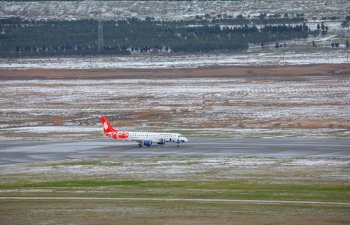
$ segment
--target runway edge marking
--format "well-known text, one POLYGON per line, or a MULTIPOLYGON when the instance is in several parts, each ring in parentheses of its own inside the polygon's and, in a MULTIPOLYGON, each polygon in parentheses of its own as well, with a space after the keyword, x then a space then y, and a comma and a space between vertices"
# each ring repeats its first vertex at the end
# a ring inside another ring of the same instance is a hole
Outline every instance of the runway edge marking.
POLYGON ((287 201, 279 200, 249 200, 227 199, 200 199, 178 198, 120 198, 98 197, 0 197, 0 200, 94 200, 129 201, 171 201, 175 202, 175 201, 179 202, 183 201, 184 202, 207 202, 230 203, 234 203, 257 204, 270 204, 274 205, 279 204, 301 204, 322 205, 331 205, 350 206, 350 202, 334 202, 312 201, 293 201, 285 200, 287 201))

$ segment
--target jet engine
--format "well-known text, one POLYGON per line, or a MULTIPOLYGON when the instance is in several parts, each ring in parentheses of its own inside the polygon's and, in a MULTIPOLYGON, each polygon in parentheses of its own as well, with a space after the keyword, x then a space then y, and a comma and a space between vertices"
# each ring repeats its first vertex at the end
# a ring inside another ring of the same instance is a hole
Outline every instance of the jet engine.
POLYGON ((150 147, 152 145, 152 141, 150 139, 149 141, 145 141, 144 140, 143 145, 146 146, 150 147))
POLYGON ((162 138, 156 143, 159 144, 165 144, 166 142, 166 140, 162 138))

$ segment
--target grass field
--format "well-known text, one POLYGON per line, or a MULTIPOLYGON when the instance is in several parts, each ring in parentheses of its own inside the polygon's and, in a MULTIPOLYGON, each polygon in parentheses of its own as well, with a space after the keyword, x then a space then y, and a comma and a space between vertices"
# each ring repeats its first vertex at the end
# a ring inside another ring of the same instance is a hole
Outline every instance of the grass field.
POLYGON ((226 199, 259 200, 280 200, 319 201, 342 202, 350 202, 350 183, 345 182, 343 183, 338 182, 331 184, 280 184, 264 182, 232 180, 222 181, 155 181, 133 180, 105 179, 85 179, 83 180, 64 180, 44 182, 24 182, 4 183, 0 184, 0 190, 8 190, 6 196, 11 195, 17 196, 21 195, 26 196, 76 196, 130 198, 173 198, 196 199, 226 199), (16 190, 22 190, 18 193, 16 190))
POLYGON ((311 159, 258 159, 251 158, 223 159, 194 157, 185 158, 167 157, 125 157, 118 158, 24 164, 2 170, 0 186, 0 224, 346 224, 350 223, 350 183, 346 178, 349 168, 348 161, 340 159, 328 159, 325 163, 311 159), (137 170, 141 167, 147 171, 141 176, 137 170), (195 170, 203 165, 207 166, 207 170, 195 170), (24 197, 24 199, 3 199, 10 197, 24 197), (175 166, 177 170, 171 173, 169 169, 175 166), (36 197, 49 199, 32 199, 28 197, 36 197), (162 176, 156 175, 161 171, 165 171, 162 176), (224 202, 220 200, 235 200, 231 202, 224 202), (189 166, 193 169, 180 169, 189 166), (234 160, 237 166, 231 166, 234 160), (214 160, 220 163, 215 166, 214 160), (122 172, 123 167, 128 173, 122 172))

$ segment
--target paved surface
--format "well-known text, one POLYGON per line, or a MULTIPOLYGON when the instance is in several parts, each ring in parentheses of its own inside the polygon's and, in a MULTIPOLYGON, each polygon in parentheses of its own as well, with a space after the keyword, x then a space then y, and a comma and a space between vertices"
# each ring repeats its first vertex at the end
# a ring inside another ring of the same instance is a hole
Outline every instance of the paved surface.
POLYGON ((318 201, 301 201, 267 200, 248 200, 226 199, 216 199, 184 198, 124 198, 102 197, 0 197, 0 200, 76 200, 81 201, 81 200, 113 201, 128 201, 126 202, 135 201, 147 201, 147 202, 151 201, 155 202, 158 201, 165 202, 163 201, 174 202, 201 202, 222 203, 226 203, 247 204, 271 205, 291 204, 294 205, 333 205, 346 206, 350 206, 350 203, 346 202, 340 202, 318 201))
POLYGON ((138 148, 136 143, 122 143, 109 139, 74 141, 65 141, 0 141, 0 165, 19 163, 56 160, 77 159, 83 159, 101 157, 136 156, 209 156, 217 157, 224 156, 244 156, 267 157, 302 157, 325 158, 350 158, 350 140, 312 140, 281 138, 190 138, 190 142, 184 144, 179 147, 173 144, 159 145, 155 145, 151 147, 146 147, 138 148))

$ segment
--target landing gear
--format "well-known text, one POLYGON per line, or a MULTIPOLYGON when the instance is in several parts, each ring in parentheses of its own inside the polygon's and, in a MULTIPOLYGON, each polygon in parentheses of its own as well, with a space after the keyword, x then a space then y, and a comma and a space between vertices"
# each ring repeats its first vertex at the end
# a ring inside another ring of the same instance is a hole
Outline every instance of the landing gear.
POLYGON ((138 147, 141 148, 142 146, 142 144, 138 144, 138 147))

